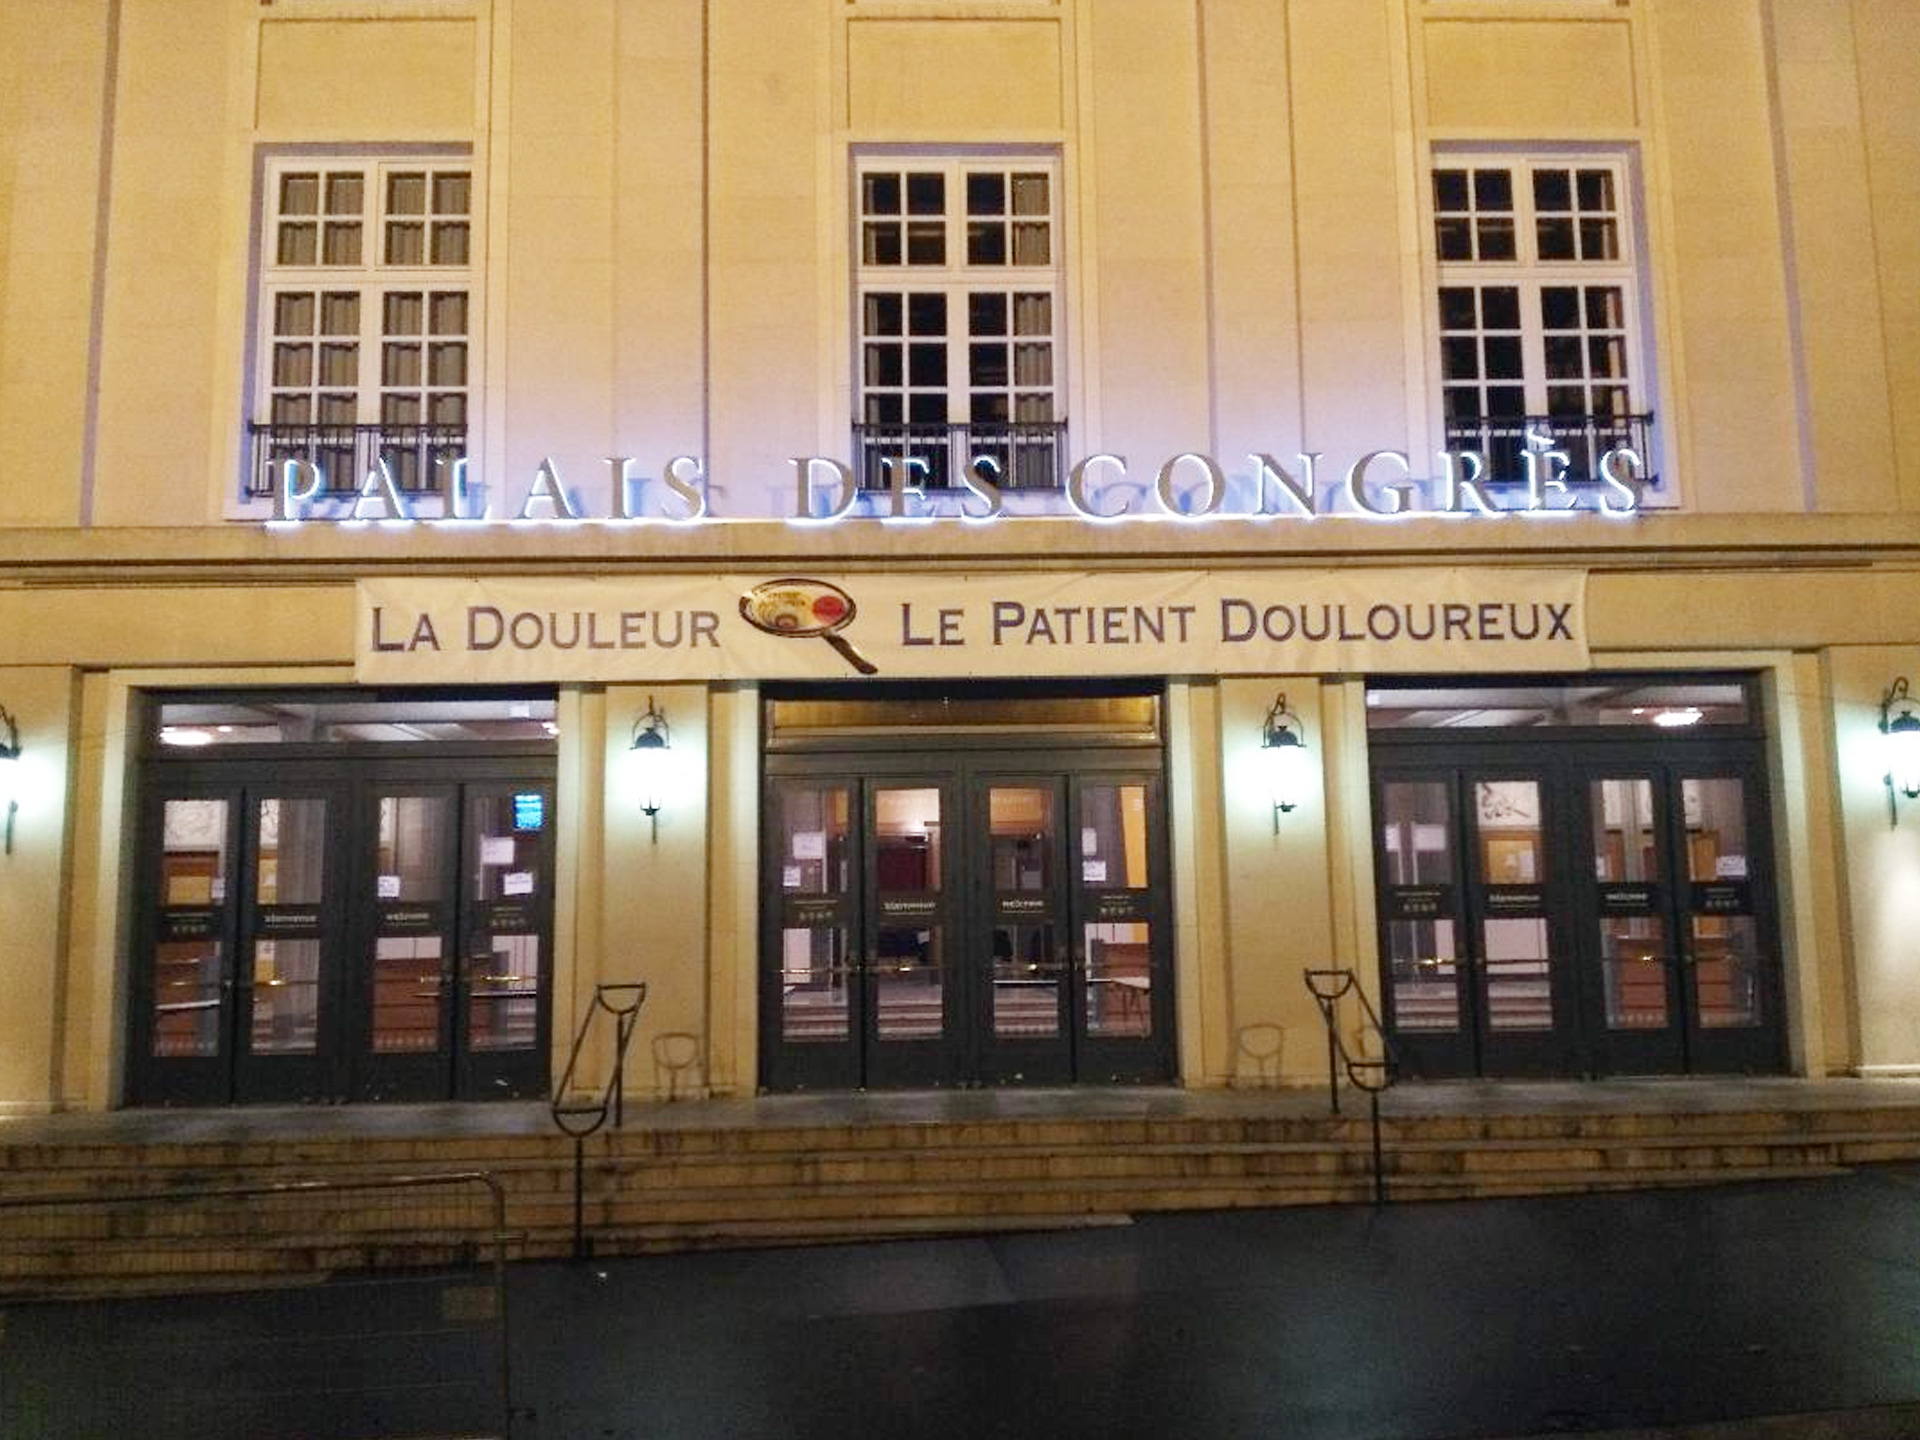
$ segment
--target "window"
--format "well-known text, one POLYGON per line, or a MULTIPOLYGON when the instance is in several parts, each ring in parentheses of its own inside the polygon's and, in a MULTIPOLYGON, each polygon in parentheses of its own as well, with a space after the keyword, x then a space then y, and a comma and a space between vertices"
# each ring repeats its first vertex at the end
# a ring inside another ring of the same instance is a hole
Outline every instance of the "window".
POLYGON ((1601 457, 1615 447, 1628 446, 1651 465, 1650 415, 1643 404, 1647 369, 1639 349, 1639 298, 1626 167, 1616 159, 1449 158, 1433 170, 1432 187, 1443 408, 1447 447, 1481 452, 1496 481, 1520 481, 1529 431, 1572 455, 1571 477, 1591 480, 1601 457))
POLYGON ((278 464, 293 458, 316 466, 328 490, 350 492, 382 461, 402 490, 436 489, 442 482, 439 469, 464 455, 469 407, 471 169, 464 160, 329 159, 276 161, 267 169, 261 258, 259 382, 249 494, 271 493, 278 464))
POLYGON ((1047 158, 958 159, 867 157, 856 168, 855 294, 858 391, 854 446, 863 488, 884 489, 899 480, 933 488, 953 485, 962 465, 1010 490, 1058 488, 1064 451, 1059 398, 1060 262, 1057 167, 1047 158))

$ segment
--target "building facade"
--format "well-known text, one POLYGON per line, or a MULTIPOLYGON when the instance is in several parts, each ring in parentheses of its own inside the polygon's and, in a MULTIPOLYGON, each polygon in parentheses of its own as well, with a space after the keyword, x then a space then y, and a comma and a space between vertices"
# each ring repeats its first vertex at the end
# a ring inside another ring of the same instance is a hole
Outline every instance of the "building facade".
POLYGON ((1307 1082, 1325 1056, 1306 969, 1352 967, 1414 1077, 1920 1074, 1920 813, 1887 776, 1920 646, 1920 8, 1879 0, 12 0, 0 18, 0 692, 16 745, 0 901, 0 1113, 142 1105, 504 1098, 545 1094, 597 984, 648 983, 637 1088, 709 1093, 956 1085, 1307 1082))

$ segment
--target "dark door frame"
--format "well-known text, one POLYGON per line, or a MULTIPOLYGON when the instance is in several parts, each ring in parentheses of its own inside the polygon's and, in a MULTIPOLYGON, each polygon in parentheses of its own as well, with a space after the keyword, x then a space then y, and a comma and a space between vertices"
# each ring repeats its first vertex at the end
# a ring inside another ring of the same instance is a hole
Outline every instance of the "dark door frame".
POLYGON ((1785 1000, 1765 747, 1756 730, 1730 727, 1683 736, 1616 730, 1375 732, 1370 760, 1381 984, 1389 1028, 1410 1074, 1435 1077, 1549 1074, 1778 1073, 1786 1066, 1785 1000), (1546 913, 1555 954, 1566 957, 1554 979, 1554 1039, 1516 1048, 1503 1058, 1486 1027, 1476 958, 1489 888, 1478 882, 1479 857, 1467 853, 1476 836, 1468 806, 1476 779, 1538 778, 1542 793, 1541 834, 1552 862, 1546 913), (1662 837, 1661 913, 1677 946, 1669 1014, 1674 1033, 1662 1042, 1606 1027, 1596 929, 1602 906, 1592 850, 1590 780, 1643 777, 1654 782, 1662 837), (1717 1030, 1697 1025, 1697 979, 1687 935, 1694 905, 1710 904, 1689 881, 1681 781, 1725 777, 1742 782, 1748 874, 1729 901, 1753 918, 1762 962, 1758 978, 1761 1025, 1717 1030), (1435 890, 1426 900, 1458 927, 1460 1026, 1454 1034, 1397 1029, 1386 927, 1407 918, 1402 891, 1435 890), (1455 855, 1451 883, 1444 887, 1389 887, 1381 845, 1384 784, 1423 780, 1447 784, 1455 855))
POLYGON ((509 753, 498 747, 423 747, 331 746, 232 746, 216 754, 154 757, 142 768, 138 800, 125 1071, 131 1104, 210 1104, 364 1099, 482 1099, 544 1094, 548 1080, 551 1039, 555 760, 550 748, 509 753), (475 1056, 463 1041, 471 985, 466 956, 452 955, 457 996, 433 1075, 404 1065, 391 1088, 371 1078, 382 1066, 367 1053, 376 897, 372 892, 373 796, 412 785, 448 793, 456 800, 449 861, 455 868, 447 930, 456 936, 476 935, 479 916, 464 887, 471 864, 467 796, 477 792, 540 791, 546 822, 537 842, 545 881, 524 911, 541 948, 542 974, 536 999, 536 1042, 531 1049, 475 1056), (255 904, 254 815, 259 798, 325 797, 329 807, 324 845, 325 915, 287 915, 283 933, 323 938, 315 1051, 297 1055, 253 1055, 247 1047, 251 966, 246 950, 263 923, 255 904), (222 957, 214 1056, 154 1056, 156 945, 183 926, 220 937, 222 957), (227 801, 224 871, 214 902, 202 907, 163 907, 159 891, 165 803, 176 798, 227 801))

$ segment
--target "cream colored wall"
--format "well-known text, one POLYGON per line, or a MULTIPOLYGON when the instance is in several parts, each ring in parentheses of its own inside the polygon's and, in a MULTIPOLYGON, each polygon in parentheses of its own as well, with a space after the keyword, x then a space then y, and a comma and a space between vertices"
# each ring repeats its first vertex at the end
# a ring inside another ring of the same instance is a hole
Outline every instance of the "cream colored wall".
POLYGON ((1915 677, 1915 648, 1909 645, 1835 648, 1828 658, 1840 806, 1840 854, 1846 880, 1845 922, 1852 946, 1854 1016, 1859 1070, 1868 1074, 1920 1074, 1920 804, 1900 799, 1896 825, 1879 748, 1879 704, 1895 676, 1915 677))
MULTIPOLYGON (((4 1043, 0 1043, 0 1114, 41 1112, 55 1107, 65 1039, 62 1008, 67 936, 61 902, 72 867, 68 843, 69 789, 73 776, 77 676, 65 667, 0 666, 0 702, 16 721, 21 754, 7 780, 18 808, 12 819, 11 854, 0 855, 0 954, 0 1017, 5 1017, 4 1043)), ((7 823, 5 796, 0 794, 0 826, 7 823)))
MULTIPOLYGON (((1877 262, 1872 187, 1861 87, 1860 42, 1878 43, 1857 31, 1852 0, 1768 0, 1777 132, 1788 210, 1793 309, 1804 364, 1806 417, 1813 471, 1811 482, 1819 507, 1840 512, 1899 509, 1899 483, 1893 439, 1881 270, 1877 262)), ((1909 64, 1910 79, 1920 80, 1920 69, 1909 64)))
POLYGON ((71 526, 80 519, 85 465, 90 326, 109 31, 107 5, 66 0, 13 0, 0 7, 0 477, 0 526, 71 526))
POLYGON ((1897 458, 1899 507, 1905 510, 1920 509, 1920 16, 1911 0, 1854 0, 1852 52, 1859 67, 1858 88, 1879 302, 1884 311, 1879 336, 1883 344, 1897 458))

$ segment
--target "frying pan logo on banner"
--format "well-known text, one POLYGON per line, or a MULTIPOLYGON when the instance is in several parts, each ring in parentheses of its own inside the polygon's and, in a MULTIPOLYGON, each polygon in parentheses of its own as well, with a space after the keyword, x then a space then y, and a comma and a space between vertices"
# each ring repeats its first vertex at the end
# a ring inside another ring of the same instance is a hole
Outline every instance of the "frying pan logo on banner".
POLYGON ((876 674, 878 667, 864 657, 840 632, 853 621, 858 610, 851 596, 837 586, 815 579, 792 577, 769 581, 753 586, 739 599, 741 615, 749 624, 766 633, 785 638, 822 638, 862 675, 876 674))

